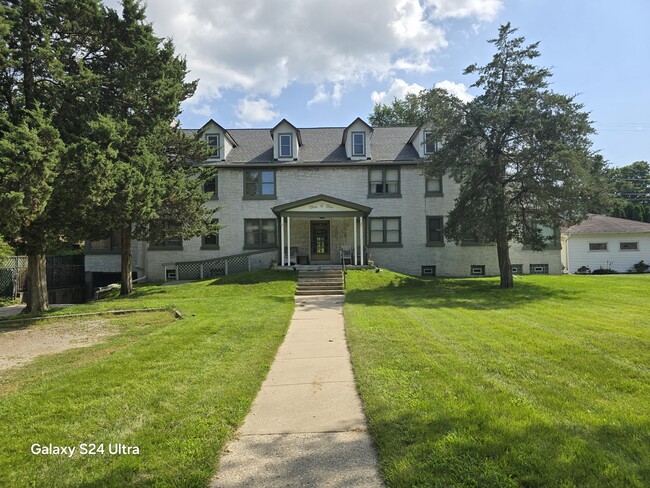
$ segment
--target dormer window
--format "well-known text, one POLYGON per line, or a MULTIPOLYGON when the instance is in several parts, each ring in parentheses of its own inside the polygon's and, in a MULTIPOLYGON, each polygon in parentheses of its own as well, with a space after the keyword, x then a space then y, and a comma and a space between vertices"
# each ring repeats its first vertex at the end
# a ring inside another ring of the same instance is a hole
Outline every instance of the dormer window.
POLYGON ((352 132, 352 156, 365 156, 366 152, 365 147, 365 132, 352 132))
POLYGON ((424 131, 424 154, 432 154, 437 151, 438 147, 437 141, 435 139, 432 131, 424 131))
POLYGON ((292 149, 292 134, 279 134, 279 143, 278 141, 279 146, 278 150, 279 158, 293 158, 292 149))
POLYGON ((214 135, 207 135, 207 143, 211 150, 210 158, 221 158, 221 151, 220 134, 214 135))
POLYGON ((346 158, 354 160, 371 160, 373 128, 360 118, 357 118, 347 127, 343 131, 341 144, 345 147, 346 158))

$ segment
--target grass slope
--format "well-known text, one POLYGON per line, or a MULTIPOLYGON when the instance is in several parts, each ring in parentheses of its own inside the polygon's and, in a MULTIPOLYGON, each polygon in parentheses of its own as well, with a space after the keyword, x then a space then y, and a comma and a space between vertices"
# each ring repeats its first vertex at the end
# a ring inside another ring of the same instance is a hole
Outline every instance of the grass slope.
POLYGON ((648 312, 650 276, 526 276, 517 281, 515 290, 500 290, 496 279, 418 279, 383 271, 379 274, 359 271, 348 274, 348 289, 344 310, 352 359, 371 430, 379 450, 383 473, 390 486, 410 487, 449 486, 650 486, 650 318, 648 312))
POLYGON ((177 307, 186 317, 176 321, 169 312, 141 314, 101 319, 115 321, 123 332, 95 346, 40 358, 28 366, 11 371, 0 387, 0 481, 8 486, 205 486, 215 471, 218 457, 225 442, 245 417, 288 327, 294 304, 295 277, 290 273, 259 272, 176 286, 140 286, 132 297, 58 310, 53 313, 86 312, 112 308, 177 307), (82 443, 105 444, 105 454, 67 457, 35 455, 29 451, 33 443, 78 447, 82 443), (139 446, 140 455, 108 455, 108 443, 139 446))

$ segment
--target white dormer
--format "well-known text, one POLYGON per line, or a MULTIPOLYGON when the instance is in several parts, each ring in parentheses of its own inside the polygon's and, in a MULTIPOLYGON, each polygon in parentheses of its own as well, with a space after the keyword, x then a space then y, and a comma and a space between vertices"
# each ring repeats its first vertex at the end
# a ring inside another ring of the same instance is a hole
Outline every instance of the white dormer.
POLYGON ((208 145, 212 148, 212 153, 206 162, 224 161, 232 148, 237 147, 237 144, 228 131, 213 120, 211 118, 198 132, 198 137, 206 141, 208 145))
POLYGON ((438 141, 434 139, 432 129, 420 125, 415 131, 408 142, 412 144, 418 153, 420 158, 425 158, 436 151, 438 148, 438 141))
POLYGON ((371 159, 371 141, 373 128, 359 117, 344 130, 343 135, 342 144, 345 148, 347 158, 353 160, 362 160, 371 159))
POLYGON ((298 160, 299 156, 299 148, 303 145, 300 132, 294 125, 284 119, 269 131, 273 140, 273 159, 280 161, 291 161, 298 160))

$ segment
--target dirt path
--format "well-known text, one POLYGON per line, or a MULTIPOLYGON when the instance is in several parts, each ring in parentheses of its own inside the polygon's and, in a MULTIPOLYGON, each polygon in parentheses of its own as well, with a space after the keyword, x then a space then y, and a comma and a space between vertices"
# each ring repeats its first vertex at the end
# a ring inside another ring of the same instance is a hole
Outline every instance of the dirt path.
POLYGON ((99 319, 100 320, 76 321, 63 321, 56 323, 39 324, 24 328, 14 330, 0 329, 0 373, 7 369, 29 363, 39 356, 56 353, 73 348, 88 347, 118 332, 117 328, 108 321, 99 319))

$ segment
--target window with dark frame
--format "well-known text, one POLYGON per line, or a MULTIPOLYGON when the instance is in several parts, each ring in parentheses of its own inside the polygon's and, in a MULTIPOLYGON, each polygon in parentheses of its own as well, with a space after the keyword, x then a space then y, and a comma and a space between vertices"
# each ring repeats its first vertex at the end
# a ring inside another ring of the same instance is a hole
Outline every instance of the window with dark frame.
POLYGON ((426 178, 426 196, 443 196, 442 176, 438 177, 426 178))
MULTIPOLYGON (((202 242, 201 249, 219 249, 219 233, 202 236, 202 242)), ((217 219, 213 219, 212 223, 218 224, 219 220, 217 219)))
POLYGON ((400 172, 399 168, 390 167, 386 168, 369 168, 369 196, 396 196, 400 195, 400 172))
POLYGON ((365 139, 365 132, 352 132, 352 156, 366 156, 365 139))
POLYGON ((220 158, 221 146, 220 139, 220 135, 216 134, 217 135, 208 135, 207 138, 208 145, 212 151, 210 158, 220 158))
POLYGON ((244 247, 248 249, 269 248, 277 247, 277 219, 244 219, 245 231, 245 240, 244 247))
POLYGON ((275 170, 248 170, 244 172, 244 197, 271 198, 276 196, 276 191, 275 170))
POLYGON ((427 216, 427 244, 432 245, 430 244, 439 245, 444 244, 443 231, 443 216, 427 216))
POLYGON ((512 264, 512 273, 515 274, 519 274, 519 275, 523 274, 523 265, 521 264, 512 264))
POLYGON ((176 237, 165 240, 166 241, 151 242, 149 246, 149 250, 182 250, 183 245, 181 237, 176 237))
POLYGON ((92 241, 87 241, 85 251, 91 253, 107 253, 118 252, 121 248, 120 244, 121 240, 120 233, 116 231, 117 232, 113 232, 109 238, 92 241))
POLYGON ((279 144, 278 152, 279 158, 292 158, 292 134, 279 134, 279 140, 278 144, 279 144))
POLYGON ((376 218, 369 218, 369 244, 384 245, 388 246, 401 244, 401 217, 378 217, 376 218))
POLYGON ((437 151, 438 147, 437 141, 434 139, 432 131, 425 131, 424 136, 424 154, 432 154, 437 151))
POLYGON ((215 176, 215 177, 209 180, 205 181, 204 186, 204 192, 210 194, 210 199, 218 199, 218 176, 215 176))

